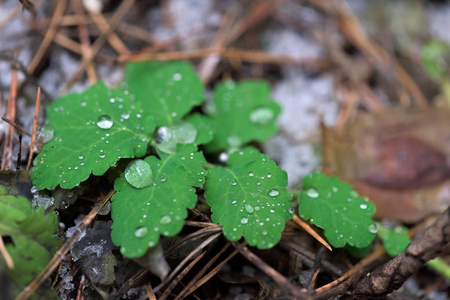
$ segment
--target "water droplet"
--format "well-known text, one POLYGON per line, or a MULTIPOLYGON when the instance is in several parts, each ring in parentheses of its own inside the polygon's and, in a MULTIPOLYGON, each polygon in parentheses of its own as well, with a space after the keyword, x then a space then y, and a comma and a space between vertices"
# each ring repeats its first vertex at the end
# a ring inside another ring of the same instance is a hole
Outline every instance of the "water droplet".
POLYGON ((135 230, 135 233, 134 233, 136 237, 140 238, 145 237, 148 233, 149 232, 147 227, 143 226, 144 227, 140 227, 135 230))
POLYGON ((261 182, 259 181, 257 181, 256 185, 259 186, 261 185, 261 182))
POLYGON ((178 81, 182 79, 182 75, 178 73, 177 73, 173 75, 173 80, 178 81))
POLYGON ((293 208, 292 206, 288 208, 288 212, 291 214, 293 214, 295 211, 294 206, 293 208))
POLYGON ((369 232, 374 234, 377 233, 377 229, 376 225, 372 224, 368 227, 369 232))
POLYGON ((227 154, 229 153, 223 152, 219 155, 219 161, 222 163, 226 163, 228 159, 229 155, 227 154))
POLYGON ((167 181, 166 180, 166 176, 162 175, 160 177, 160 181, 163 182, 167 181))
POLYGON ((265 125, 272 121, 274 117, 274 114, 272 110, 268 108, 259 108, 255 110, 250 114, 250 121, 255 124, 260 125, 265 125))
POLYGON ((269 191, 268 194, 268 195, 272 197, 276 197, 280 194, 278 190, 274 189, 273 189, 269 191))
MULTIPOLYGON (((188 144, 194 142, 197 136, 197 130, 193 124, 188 122, 183 121, 179 121, 172 126, 172 128, 175 140, 178 143, 188 144)), ((174 112, 172 115, 174 118, 176 115, 174 112)))
POLYGON ((126 120, 129 119, 130 115, 130 113, 128 112, 122 112, 121 114, 121 118, 126 120))
POLYGON ((164 215, 160 218, 159 223, 162 225, 166 225, 170 224, 172 220, 171 217, 167 215, 164 215))
POLYGON ((272 176, 271 172, 270 174, 269 172, 267 175, 267 178, 271 178, 272 176))
POLYGON ((260 210, 260 206, 255 206, 254 210, 255 208, 255 211, 259 211, 260 210))
POLYGON ((364 203, 360 205, 360 208, 363 209, 367 209, 368 205, 367 207, 367 204, 364 203))
POLYGON ((113 125, 113 121, 112 121, 110 116, 106 115, 102 115, 98 118, 97 123, 98 127, 102 128, 103 129, 108 129, 112 127, 113 125))
POLYGON ((237 203, 237 200, 231 200, 233 201, 230 203, 235 204, 237 203))
POLYGON ((125 170, 125 178, 129 184, 136 188, 144 188, 149 186, 154 183, 153 174, 149 164, 143 160, 138 159, 133 161, 129 163, 125 170))
POLYGON ((231 149, 238 149, 242 145, 241 138, 240 140, 239 136, 233 135, 234 136, 230 136, 227 138, 227 142, 231 149))
POLYGON ((80 160, 84 158, 84 156, 83 155, 79 155, 78 157, 80 160))
POLYGON ((101 158, 105 158, 106 154, 105 154, 104 150, 100 150, 99 157, 101 158))
POLYGON ((240 224, 247 224, 248 222, 248 218, 246 217, 242 217, 240 222, 242 223, 240 224))
POLYGON ((268 231, 266 230, 262 230, 262 235, 267 235, 268 233, 268 231))
POLYGON ((249 176, 252 177, 254 176, 254 173, 253 172, 249 172, 249 176))
POLYGON ((338 192, 338 188, 336 187, 332 187, 332 191, 334 192, 338 192))
POLYGON ((309 197, 316 198, 320 195, 319 194, 317 190, 313 188, 311 188, 307 190, 306 193, 309 197))
POLYGON ((255 208, 250 204, 245 204, 245 206, 244 206, 246 211, 250 214, 252 214, 255 210, 255 208))
POLYGON ((237 185, 237 181, 238 180, 234 179, 231 181, 231 185, 236 186, 237 185))
POLYGON ((41 131, 40 135, 42 138, 44 143, 45 143, 53 139, 54 135, 54 129, 52 125, 47 124, 45 125, 44 125, 41 131))

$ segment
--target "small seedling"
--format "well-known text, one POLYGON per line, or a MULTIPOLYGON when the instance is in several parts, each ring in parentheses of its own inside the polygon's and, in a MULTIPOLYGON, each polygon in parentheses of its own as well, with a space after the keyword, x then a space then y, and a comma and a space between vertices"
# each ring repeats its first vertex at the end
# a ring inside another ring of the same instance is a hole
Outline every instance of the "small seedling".
MULTIPOLYGON (((46 143, 34 162, 31 179, 38 189, 73 188, 92 175, 102 175, 123 158, 133 159, 114 183, 116 193, 112 199, 113 242, 121 248, 121 253, 128 257, 138 257, 157 244, 160 236, 172 236, 180 233, 189 210, 196 205, 199 192, 204 194, 212 212, 212 221, 222 225, 224 234, 230 241, 237 241, 243 237, 251 245, 262 249, 271 248, 279 242, 285 223, 293 216, 292 196, 287 190, 287 174, 265 155, 254 148, 246 146, 250 142, 264 142, 277 131, 276 120, 281 111, 280 106, 270 98, 270 87, 263 81, 226 82, 218 85, 210 102, 205 107, 205 115, 198 107, 204 103, 204 88, 190 65, 184 62, 165 63, 133 63, 128 65, 120 88, 111 89, 99 82, 81 94, 70 94, 54 101, 47 109, 47 125, 54 129, 54 137, 46 143), (229 156, 225 166, 207 161, 199 147, 210 157, 215 157, 221 150, 224 157, 229 156)), ((349 244, 358 247, 367 246, 375 236, 376 228, 372 221, 374 206, 367 200, 357 196, 350 186, 333 177, 328 179, 321 173, 306 178, 299 208, 301 217, 325 229, 325 235, 333 246, 340 247, 349 244)))

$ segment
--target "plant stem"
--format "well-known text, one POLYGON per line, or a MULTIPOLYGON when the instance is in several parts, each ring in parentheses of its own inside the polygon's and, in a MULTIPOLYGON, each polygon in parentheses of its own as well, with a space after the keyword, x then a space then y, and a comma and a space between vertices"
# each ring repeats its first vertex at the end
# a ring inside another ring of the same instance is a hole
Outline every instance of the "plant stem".
POLYGON ((289 190, 289 193, 293 194, 293 196, 298 198, 302 192, 301 188, 300 190, 289 190))

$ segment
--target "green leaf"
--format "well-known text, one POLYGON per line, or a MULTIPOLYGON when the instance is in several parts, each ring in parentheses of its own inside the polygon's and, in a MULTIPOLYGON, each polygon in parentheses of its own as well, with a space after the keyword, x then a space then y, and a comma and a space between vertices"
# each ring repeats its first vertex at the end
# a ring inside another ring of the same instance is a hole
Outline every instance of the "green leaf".
POLYGON ((32 179, 35 186, 40 189, 54 189, 58 184, 63 188, 72 188, 88 178, 91 174, 102 175, 121 158, 133 158, 145 155, 148 145, 152 138, 155 127, 169 125, 180 119, 196 105, 202 104, 203 98, 203 86, 190 65, 183 62, 174 62, 170 63, 131 63, 127 69, 122 89, 108 90, 101 81, 81 94, 69 94, 57 100, 48 107, 47 121, 54 129, 54 138, 45 144, 40 155, 36 158, 32 172, 32 179))
POLYGON ((262 154, 253 148, 246 148, 241 151, 237 151, 230 155, 227 168, 221 167, 214 168, 208 172, 205 187, 206 202, 211 206, 212 216, 212 221, 222 225, 224 234, 230 241, 237 241, 244 235, 246 241, 252 246, 256 246, 261 249, 271 248, 279 241, 286 221, 290 220, 293 214, 293 208, 290 202, 292 196, 286 191, 287 181, 287 173, 277 166, 273 161, 269 160, 267 155, 262 154))
POLYGON ((187 116, 185 120, 189 122, 194 125, 194 126, 197 130, 197 135, 195 139, 194 143, 198 145, 202 144, 206 144, 208 143, 213 139, 214 133, 213 129, 214 123, 212 119, 208 117, 198 113, 196 113, 191 115, 187 116))
POLYGON ((207 145, 207 150, 211 151, 237 149, 246 144, 252 141, 262 142, 266 141, 269 137, 277 132, 278 128, 276 120, 281 111, 280 106, 270 98, 270 87, 266 82, 253 80, 248 80, 237 84, 233 82, 228 82, 218 85, 215 90, 212 102, 208 108, 208 112, 215 122, 215 133, 213 141, 207 145))
POLYGON ((56 213, 53 211, 46 213, 43 207, 37 210, 33 209, 31 202, 10 186, 4 186, 6 178, 21 172, 1 171, 0 202, 0 232, 3 237, 9 237, 13 243, 6 244, 6 248, 12 259, 15 265, 14 269, 8 270, 5 264, 0 263, 0 275, 7 271, 13 279, 16 285, 17 291, 19 291, 34 279, 50 260, 53 254, 61 244, 61 240, 54 236, 58 229, 56 213))
POLYGON ((324 233, 330 244, 336 247, 343 247, 347 244, 355 247, 362 248, 368 246, 374 238, 377 231, 376 225, 372 222, 372 217, 375 212, 375 207, 373 203, 361 197, 353 190, 349 184, 342 182, 339 178, 334 176, 328 177, 321 173, 314 173, 305 177, 303 183, 303 191, 299 198, 299 213, 302 218, 309 221, 319 227, 324 229, 324 233))
POLYGON ((191 144, 183 145, 179 144, 175 155, 159 152, 160 159, 154 156, 147 157, 142 161, 150 166, 151 170, 151 184, 142 188, 136 188, 132 179, 127 180, 125 172, 115 182, 114 187, 117 192, 112 199, 111 213, 113 221, 112 239, 115 245, 121 246, 121 253, 127 257, 138 257, 143 255, 148 248, 156 245, 160 235, 169 236, 176 235, 182 229, 187 213, 186 208, 193 208, 198 200, 194 187, 200 187, 204 182, 205 172, 202 166, 205 162, 203 154, 197 151, 196 146, 191 144))
POLYGON ((446 261, 439 257, 436 258, 431 260, 426 263, 428 267, 429 267, 443 276, 444 276, 448 279, 450 279, 450 263, 449 265, 446 261))
POLYGON ((33 184, 39 189, 54 189, 58 184, 63 188, 67 189, 72 188, 88 178, 91 173, 95 175, 102 175, 121 158, 130 158, 143 156, 146 152, 148 143, 155 127, 154 121, 149 114, 150 109, 144 101, 133 101, 128 94, 121 90, 108 90, 103 83, 99 82, 81 94, 70 94, 58 99, 47 108, 47 121, 55 130, 53 139, 45 144, 41 152, 35 160, 33 169, 31 173, 33 184))
POLYGON ((403 226, 397 226, 393 228, 389 228, 380 223, 377 222, 378 235, 382 241, 386 251, 389 256, 395 256, 399 254, 408 246, 411 241, 407 233, 408 229, 403 226))
POLYGON ((126 69, 122 87, 130 92, 135 98, 146 102, 149 108, 151 108, 149 112, 153 115, 158 126, 164 126, 169 125, 183 118, 194 106, 199 105, 204 101, 204 89, 203 85, 190 64, 186 62, 171 62, 167 63, 155 62, 140 62, 138 63, 129 63, 126 69))
POLYGON ((367 246, 362 248, 355 247, 348 245, 345 246, 345 249, 354 257, 359 258, 363 258, 367 256, 372 250, 373 246, 372 243, 367 246))
POLYGON ((434 79, 439 81, 443 81, 446 76, 450 75, 450 74, 447 70, 447 66, 450 61, 450 45, 443 41, 437 40, 431 40, 424 45, 422 49, 422 60, 424 68, 428 75, 434 79))

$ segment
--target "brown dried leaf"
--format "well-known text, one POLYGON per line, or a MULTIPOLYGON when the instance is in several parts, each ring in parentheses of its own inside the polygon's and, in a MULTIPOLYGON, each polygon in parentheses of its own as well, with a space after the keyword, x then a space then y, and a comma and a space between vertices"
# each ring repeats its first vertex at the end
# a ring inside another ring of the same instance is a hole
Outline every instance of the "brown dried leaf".
POLYGON ((442 212, 450 203, 450 144, 450 110, 441 109, 384 112, 380 114, 360 115, 350 124, 343 129, 329 128, 323 128, 323 165, 324 173, 336 175, 347 181, 362 195, 370 198, 377 206, 376 217, 396 219, 405 222, 415 222, 432 213, 442 212))

